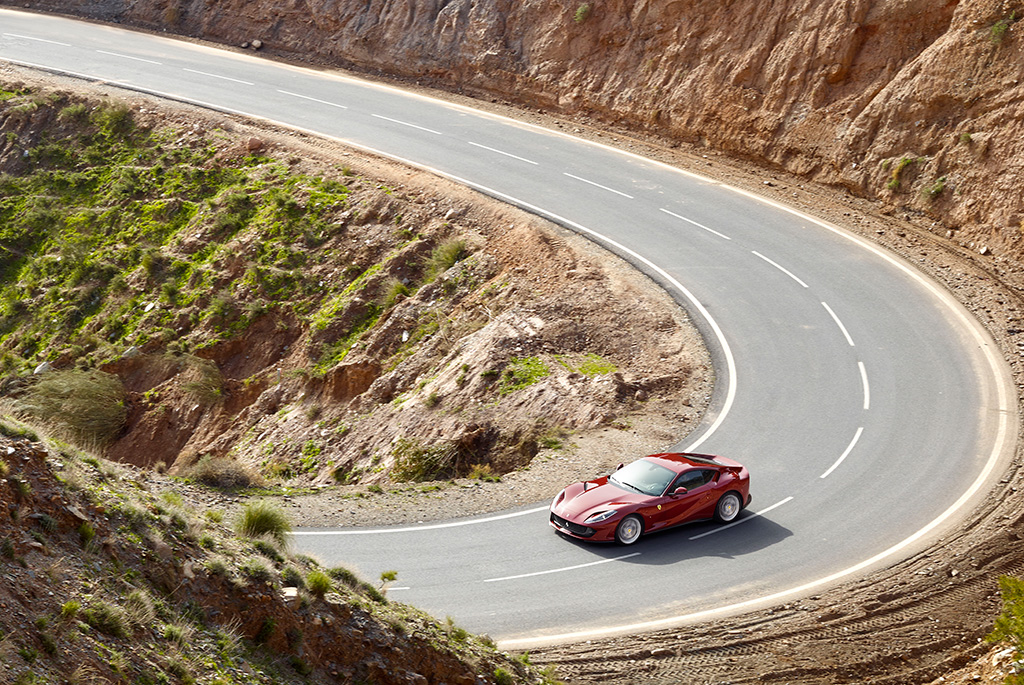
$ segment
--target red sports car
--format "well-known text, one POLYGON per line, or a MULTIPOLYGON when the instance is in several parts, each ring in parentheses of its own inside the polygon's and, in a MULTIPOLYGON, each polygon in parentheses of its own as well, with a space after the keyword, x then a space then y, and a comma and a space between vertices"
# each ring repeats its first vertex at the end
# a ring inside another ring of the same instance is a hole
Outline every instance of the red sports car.
POLYGON ((635 543, 643 534, 694 521, 712 518, 724 524, 733 521, 750 502, 748 470, 737 462, 718 456, 682 453, 661 453, 642 458, 626 466, 621 465, 610 475, 568 486, 555 497, 550 507, 550 523, 557 531, 576 538, 597 541, 616 541, 626 546, 635 543))

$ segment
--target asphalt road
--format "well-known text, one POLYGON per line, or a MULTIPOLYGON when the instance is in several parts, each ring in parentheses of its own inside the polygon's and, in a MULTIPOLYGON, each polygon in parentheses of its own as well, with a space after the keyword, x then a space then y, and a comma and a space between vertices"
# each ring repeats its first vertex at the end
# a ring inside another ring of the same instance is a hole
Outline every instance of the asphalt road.
POLYGON ((741 461, 751 470, 754 502, 738 523, 725 529, 702 523, 647 538, 631 548, 570 543, 546 527, 546 503, 493 517, 392 530, 299 531, 295 546, 331 565, 346 565, 372 581, 384 570, 399 571, 389 595, 520 648, 535 642, 641 630, 791 599, 905 556, 957 519, 984 491, 1016 444, 1016 395, 1000 353, 983 329, 947 292, 889 254, 822 221, 692 174, 570 136, 336 74, 300 69, 253 56, 67 19, 0 10, 0 59, 92 78, 303 128, 429 168, 590 235, 660 282, 700 325, 716 365, 717 385, 705 423, 676 447, 723 454, 741 461))

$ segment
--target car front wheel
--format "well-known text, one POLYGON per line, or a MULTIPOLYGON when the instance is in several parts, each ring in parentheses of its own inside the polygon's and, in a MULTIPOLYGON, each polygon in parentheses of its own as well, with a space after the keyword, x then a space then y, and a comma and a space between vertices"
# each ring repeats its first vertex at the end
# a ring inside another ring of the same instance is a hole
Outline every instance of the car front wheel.
POLYGON ((728 492, 720 498, 715 510, 715 519, 721 523, 729 523, 736 519, 742 508, 742 502, 738 493, 734 492, 728 492))
POLYGON ((629 515, 622 520, 617 527, 615 535, 617 541, 624 545, 630 545, 636 542, 640 538, 643 528, 642 520, 637 515, 629 515))

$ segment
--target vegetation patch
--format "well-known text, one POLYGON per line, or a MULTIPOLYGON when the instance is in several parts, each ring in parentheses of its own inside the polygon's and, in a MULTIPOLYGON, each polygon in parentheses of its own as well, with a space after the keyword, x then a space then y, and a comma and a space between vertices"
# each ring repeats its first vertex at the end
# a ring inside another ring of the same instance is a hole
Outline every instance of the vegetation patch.
POLYGON ((618 369, 615 364, 595 353, 588 353, 581 355, 556 355, 555 359, 562 366, 572 372, 577 372, 589 377, 606 374, 613 373, 618 369))
POLYGON ((498 387, 499 394, 505 395, 530 386, 551 375, 551 370, 543 360, 538 357, 517 357, 511 359, 502 374, 498 387))
POLYGON ((124 426, 127 415, 124 389, 120 380, 115 376, 94 370, 86 371, 69 370, 47 372, 25 391, 13 406, 14 411, 20 415, 50 426, 56 431, 81 445, 103 446, 115 439, 124 426))
POLYGON ((455 443, 443 442, 430 445, 423 445, 418 441, 404 438, 397 441, 393 451, 395 464, 392 470, 392 477, 398 482, 407 481, 419 482, 457 475, 459 464, 459 449, 455 443))

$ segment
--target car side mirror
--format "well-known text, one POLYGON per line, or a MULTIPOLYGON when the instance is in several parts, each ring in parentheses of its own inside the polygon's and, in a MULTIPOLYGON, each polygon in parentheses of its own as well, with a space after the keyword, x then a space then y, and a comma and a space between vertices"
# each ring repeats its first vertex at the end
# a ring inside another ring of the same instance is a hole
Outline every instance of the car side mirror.
POLYGON ((615 469, 616 472, 624 467, 624 463, 619 463, 615 469))
POLYGON ((680 486, 675 489, 672 494, 674 496, 678 496, 685 495, 688 491, 686 487, 680 486))

